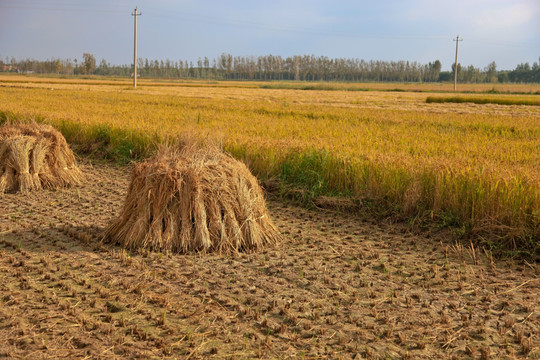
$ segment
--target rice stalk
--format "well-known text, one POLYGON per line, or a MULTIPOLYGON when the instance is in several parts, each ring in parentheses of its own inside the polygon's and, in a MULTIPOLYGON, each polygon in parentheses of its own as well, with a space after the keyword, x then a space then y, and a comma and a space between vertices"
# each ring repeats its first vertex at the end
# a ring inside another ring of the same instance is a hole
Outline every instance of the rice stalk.
POLYGON ((134 169, 125 202, 120 215, 106 230, 103 237, 104 241, 119 243, 128 248, 147 248, 155 250, 184 253, 191 252, 215 252, 222 253, 242 251, 254 251, 266 246, 276 246, 282 237, 269 216, 262 191, 255 178, 245 165, 215 147, 203 147, 191 145, 180 145, 162 149, 153 157, 140 164, 134 169))
POLYGON ((83 174, 77 166, 74 156, 62 134, 49 125, 39 124, 12 124, 0 127, 0 193, 11 191, 27 192, 41 189, 42 187, 51 188, 65 187, 71 185, 80 185, 83 179, 83 174))
POLYGON ((20 136, 9 139, 8 146, 10 153, 8 161, 9 166, 13 168, 17 176, 19 191, 23 192, 23 193, 31 191, 35 188, 32 175, 30 173, 30 153, 35 143, 35 139, 27 136, 20 136))

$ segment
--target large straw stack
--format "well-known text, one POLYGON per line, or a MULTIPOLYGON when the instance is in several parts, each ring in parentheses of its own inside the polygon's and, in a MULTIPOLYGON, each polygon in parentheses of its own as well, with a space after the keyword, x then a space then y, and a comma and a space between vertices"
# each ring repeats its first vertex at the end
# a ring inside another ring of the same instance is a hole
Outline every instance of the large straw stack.
POLYGON ((62 134, 47 124, 21 124, 0 126, 0 193, 17 191, 26 192, 43 188, 57 188, 80 184, 83 179, 83 174, 77 166, 74 156, 62 134))
POLYGON ((162 148, 156 155, 140 164, 134 169, 123 208, 119 218, 112 223, 106 231, 104 237, 105 241, 118 243, 127 248, 146 248, 154 250, 184 253, 192 251, 201 252, 220 252, 253 251, 263 247, 276 245, 281 236, 268 214, 263 193, 256 179, 245 165, 215 147, 202 147, 193 145, 162 148))

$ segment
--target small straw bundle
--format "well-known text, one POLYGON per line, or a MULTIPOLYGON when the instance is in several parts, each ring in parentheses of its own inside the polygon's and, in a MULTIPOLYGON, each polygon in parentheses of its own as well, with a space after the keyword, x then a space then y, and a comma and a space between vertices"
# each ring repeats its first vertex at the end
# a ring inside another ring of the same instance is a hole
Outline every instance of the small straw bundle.
POLYGON ((25 124, 7 125, 0 127, 0 193, 18 191, 27 192, 44 188, 55 188, 81 184, 84 176, 77 166, 74 155, 61 133, 49 125, 35 124, 25 124))
POLYGON ((140 164, 134 169, 123 208, 119 218, 114 221, 105 232, 103 241, 119 243, 126 248, 137 248, 184 253, 192 251, 226 253, 257 250, 265 246, 274 246, 280 241, 281 236, 268 214, 263 193, 256 179, 245 165, 215 147, 203 147, 192 144, 161 149, 156 155, 140 164))

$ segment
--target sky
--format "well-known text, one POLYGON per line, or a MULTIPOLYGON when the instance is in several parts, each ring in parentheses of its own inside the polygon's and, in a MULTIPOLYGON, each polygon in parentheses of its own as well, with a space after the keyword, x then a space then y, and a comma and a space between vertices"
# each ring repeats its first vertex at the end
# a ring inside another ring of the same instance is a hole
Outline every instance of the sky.
POLYGON ((93 54, 99 63, 103 59, 112 64, 131 64, 133 60, 133 10, 137 6, 142 15, 138 18, 138 57, 152 59, 188 60, 195 62, 199 57, 213 59, 224 53, 241 56, 279 55, 283 57, 295 55, 312 55, 334 58, 355 58, 368 60, 433 62, 438 59, 442 62, 443 70, 450 70, 455 56, 455 39, 459 34, 459 63, 483 68, 495 60, 498 69, 514 69, 517 64, 538 62, 540 55, 540 0, 290 0, 95 0, 91 1, 69 0, 0 0, 0 58, 13 57, 17 59, 31 58, 41 60, 56 58, 81 60, 84 52, 93 54))

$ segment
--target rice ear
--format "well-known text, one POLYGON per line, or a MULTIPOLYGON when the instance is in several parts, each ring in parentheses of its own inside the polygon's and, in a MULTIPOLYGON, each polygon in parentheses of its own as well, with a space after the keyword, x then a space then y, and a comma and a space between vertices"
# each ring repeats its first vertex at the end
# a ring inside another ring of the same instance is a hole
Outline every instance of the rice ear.
POLYGON ((172 251, 182 253, 194 251, 203 253, 207 252, 230 253, 241 251, 254 251, 266 246, 275 246, 281 241, 282 237, 269 216, 262 191, 255 178, 244 164, 234 159, 216 147, 203 147, 199 144, 184 141, 178 146, 164 147, 153 157, 136 166, 133 172, 125 201, 119 217, 113 221, 103 234, 103 241, 118 243, 127 248, 140 247, 163 251, 172 251))

